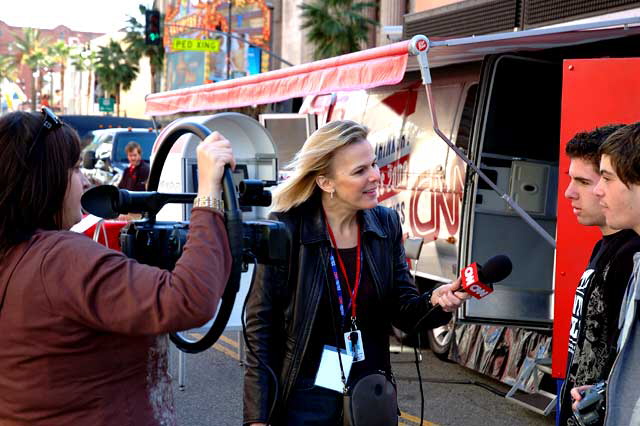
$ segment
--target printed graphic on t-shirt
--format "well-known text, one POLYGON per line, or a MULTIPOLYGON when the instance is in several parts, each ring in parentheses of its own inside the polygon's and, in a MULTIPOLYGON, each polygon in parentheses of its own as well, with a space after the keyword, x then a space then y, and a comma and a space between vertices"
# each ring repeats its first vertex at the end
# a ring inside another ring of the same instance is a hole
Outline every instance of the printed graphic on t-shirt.
POLYGON ((595 270, 593 269, 587 269, 582 275, 578 286, 576 290, 571 320, 571 324, 569 336, 569 343, 568 348, 570 356, 575 352, 577 346, 583 309, 585 293, 593 277, 595 270))
POLYGON ((604 374, 606 376, 605 367, 611 354, 612 349, 607 340, 609 334, 609 326, 606 314, 606 303, 603 292, 603 287, 596 285, 593 290, 585 307, 585 314, 583 320, 583 340, 580 348, 576 351, 575 356, 574 364, 577 368, 571 378, 577 386, 596 383, 604 374))

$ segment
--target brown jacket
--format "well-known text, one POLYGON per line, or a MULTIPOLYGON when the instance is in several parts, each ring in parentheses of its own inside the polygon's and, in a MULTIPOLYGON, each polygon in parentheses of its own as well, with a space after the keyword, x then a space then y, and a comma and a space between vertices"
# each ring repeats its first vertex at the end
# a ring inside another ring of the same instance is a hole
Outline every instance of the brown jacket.
POLYGON ((221 216, 208 209, 194 209, 187 243, 183 255, 172 272, 140 264, 118 252, 105 248, 83 235, 64 231, 45 231, 36 233, 30 240, 11 249, 0 262, 0 425, 152 425, 171 425, 176 423, 169 378, 166 373, 167 339, 162 333, 197 327, 213 316, 229 275, 231 259, 221 216))

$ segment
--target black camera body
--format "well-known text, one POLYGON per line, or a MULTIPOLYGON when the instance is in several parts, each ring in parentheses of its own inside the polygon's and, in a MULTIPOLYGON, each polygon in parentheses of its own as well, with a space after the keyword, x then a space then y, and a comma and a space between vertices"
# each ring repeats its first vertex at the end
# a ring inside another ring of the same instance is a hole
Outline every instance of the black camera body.
POLYGON ((121 230, 120 237, 120 243, 123 253, 129 257, 135 259, 141 263, 159 267, 168 270, 173 270, 186 242, 188 229, 189 225, 188 222, 154 222, 152 223, 147 220, 141 220, 139 221, 130 222, 121 230))
POLYGON ((606 409, 606 381, 601 381, 596 384, 582 393, 583 397, 577 404, 577 408, 573 410, 574 417, 581 426, 589 426, 597 424, 603 417, 606 409))
MULTIPOLYGON (((190 222, 161 222, 144 219, 128 223, 122 230, 120 236, 120 242, 123 253, 139 262, 169 270, 173 269, 183 250, 187 237, 190 222)), ((242 222, 243 234, 242 239, 244 271, 248 263, 273 264, 284 262, 288 259, 289 242, 288 229, 280 222, 264 220, 242 222)))
MULTIPOLYGON (((156 213, 167 203, 192 203, 197 194, 172 194, 153 192, 133 192, 106 185, 88 190, 83 196, 82 202, 85 209, 103 218, 115 218, 124 213, 142 213, 148 216, 144 219, 130 222, 121 230, 120 243, 124 254, 142 263, 171 270, 182 253, 186 240, 189 227, 189 221, 164 222, 156 220, 156 213)), ((289 231, 283 223, 269 220, 255 220, 243 221, 241 217, 228 217, 226 221, 234 221, 242 231, 229 236, 229 240, 238 243, 243 268, 246 272, 248 263, 273 264, 284 262, 288 259, 290 243, 289 231)), ((239 207, 263 206, 271 204, 271 193, 263 188, 276 183, 256 180, 246 180, 239 183, 239 207)))

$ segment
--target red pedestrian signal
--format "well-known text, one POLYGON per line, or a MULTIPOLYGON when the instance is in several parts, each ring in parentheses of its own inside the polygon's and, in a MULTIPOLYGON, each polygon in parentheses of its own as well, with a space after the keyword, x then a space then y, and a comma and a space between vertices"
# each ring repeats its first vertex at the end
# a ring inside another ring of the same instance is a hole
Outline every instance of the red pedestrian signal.
POLYGON ((162 45, 162 39, 160 31, 160 15, 159 11, 155 10, 145 10, 145 17, 146 18, 145 25, 145 43, 151 45, 162 45))

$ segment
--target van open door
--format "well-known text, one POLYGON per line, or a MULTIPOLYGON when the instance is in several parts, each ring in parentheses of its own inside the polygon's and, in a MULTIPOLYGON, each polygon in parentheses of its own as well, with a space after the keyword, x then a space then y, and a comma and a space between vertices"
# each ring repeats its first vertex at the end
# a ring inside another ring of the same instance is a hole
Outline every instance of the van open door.
MULTIPOLYGON (((470 153, 472 159, 500 190, 506 193, 553 237, 556 231, 556 214, 562 63, 507 54, 486 58, 482 68, 470 153)), ((512 259, 513 271, 508 278, 496 285, 492 296, 481 300, 471 299, 463 308, 459 319, 485 323, 519 325, 537 328, 551 328, 553 320, 553 290, 554 248, 508 206, 485 182, 470 174, 471 181, 465 186, 462 245, 460 251, 460 267, 475 261, 481 264, 496 254, 506 254, 512 259)))

